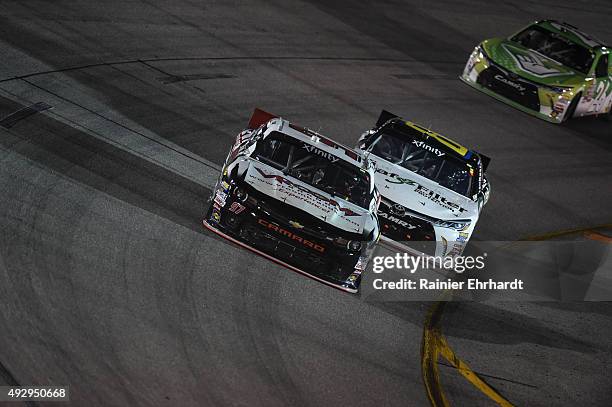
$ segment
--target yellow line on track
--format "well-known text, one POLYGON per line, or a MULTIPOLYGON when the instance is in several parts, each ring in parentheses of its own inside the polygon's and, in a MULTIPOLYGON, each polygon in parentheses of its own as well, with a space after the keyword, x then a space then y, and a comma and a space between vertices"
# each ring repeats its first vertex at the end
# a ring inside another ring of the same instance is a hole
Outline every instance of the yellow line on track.
POLYGON ((570 229, 539 235, 535 235, 524 238, 518 241, 533 241, 548 240, 556 237, 560 237, 568 235, 580 233, 584 233, 596 231, 602 229, 612 229, 612 224, 603 224, 605 225, 594 226, 596 227, 584 228, 570 229))
MULTIPOLYGON (((464 377, 484 394, 494 401, 500 406, 505 407, 513 407, 513 405, 496 391, 481 378, 464 362, 452 351, 445 337, 441 334, 440 321, 443 311, 448 299, 435 303, 430 310, 426 318, 422 341, 422 349, 421 366, 422 374, 428 398, 433 407, 450 407, 450 404, 442 388, 439 372, 439 366, 438 361, 441 356, 460 372, 464 377)), ((444 297, 450 297, 450 292, 446 291, 444 297)))
POLYGON ((596 232, 589 231, 584 233, 584 236, 589 239, 594 240, 600 241, 608 243, 612 243, 612 236, 596 232))
MULTIPOLYGON (((460 372, 464 377, 485 395, 502 407, 514 407, 511 403, 488 384, 453 352, 441 331, 440 323, 444 308, 452 295, 451 291, 445 291, 441 300, 437 302, 432 306, 425 319, 422 341, 421 356, 421 370, 426 391, 432 407, 451 407, 443 390, 440 378, 438 361, 441 356, 460 372)), ((597 232, 603 229, 612 229, 612 224, 603 224, 595 227, 572 229, 527 237, 519 241, 541 241, 574 234, 580 234, 589 239, 607 242, 612 242, 612 236, 597 232)))
POLYGON ((498 404, 499 406, 506 407, 513 407, 513 405, 496 391, 475 373, 471 370, 467 364, 457 357, 448 344, 446 338, 440 334, 439 342, 440 350, 440 354, 448 361, 470 382, 483 393, 498 404))
POLYGON ((421 358, 421 370, 427 394, 432 406, 437 407, 450 407, 442 388, 439 375, 439 368, 438 361, 440 353, 439 339, 441 335, 439 324, 443 309, 447 301, 439 301, 432 306, 426 318, 422 341, 421 358))

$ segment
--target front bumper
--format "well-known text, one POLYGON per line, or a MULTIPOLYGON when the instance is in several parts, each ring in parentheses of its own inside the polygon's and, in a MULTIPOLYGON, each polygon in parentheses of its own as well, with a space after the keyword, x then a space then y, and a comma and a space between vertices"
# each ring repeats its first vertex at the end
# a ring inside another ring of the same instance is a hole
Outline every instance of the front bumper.
POLYGON ((470 235, 471 222, 459 230, 441 226, 440 221, 419 213, 410 208, 383 197, 379 206, 378 214, 381 230, 381 240, 388 246, 396 250, 406 252, 416 256, 456 256, 462 253, 470 235))
POLYGON ((353 293, 358 293, 362 273, 368 260, 362 255, 362 251, 354 252, 335 246, 330 239, 324 239, 320 236, 314 236, 281 220, 265 207, 235 200, 233 196, 229 195, 221 207, 213 201, 203 222, 205 227, 218 235, 292 270, 339 289, 353 293), (237 214, 235 208, 243 208, 237 214))
POLYGON ((319 277, 314 274, 307 272, 292 265, 276 258, 275 257, 248 245, 241 241, 225 233, 216 227, 212 225, 205 219, 203 221, 203 226, 214 233, 236 244, 276 263, 296 272, 307 276, 322 283, 350 293, 358 293, 358 288, 350 287, 335 283, 319 277))
POLYGON ((544 120, 551 123, 560 124, 562 121, 562 116, 552 117, 548 114, 545 114, 538 111, 533 110, 499 94, 494 92, 487 88, 469 79, 464 76, 460 76, 459 79, 468 85, 484 93, 517 109, 526 113, 544 120))
POLYGON ((558 124, 563 122, 571 104, 571 98, 563 92, 559 93, 539 84, 513 74, 490 59, 479 46, 474 49, 467 62, 460 78, 463 82, 480 91, 519 110, 549 122, 558 124))

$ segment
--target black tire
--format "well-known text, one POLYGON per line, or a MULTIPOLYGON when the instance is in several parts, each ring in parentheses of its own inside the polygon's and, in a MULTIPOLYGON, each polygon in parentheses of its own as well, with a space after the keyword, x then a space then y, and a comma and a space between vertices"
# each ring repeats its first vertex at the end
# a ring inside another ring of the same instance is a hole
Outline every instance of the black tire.
POLYGON ((564 123, 571 118, 572 118, 575 112, 578 103, 581 97, 581 93, 578 93, 573 99, 564 117, 562 122, 564 123))
POLYGON ((608 113, 607 113, 601 116, 604 121, 612 122, 612 106, 610 110, 608 113))

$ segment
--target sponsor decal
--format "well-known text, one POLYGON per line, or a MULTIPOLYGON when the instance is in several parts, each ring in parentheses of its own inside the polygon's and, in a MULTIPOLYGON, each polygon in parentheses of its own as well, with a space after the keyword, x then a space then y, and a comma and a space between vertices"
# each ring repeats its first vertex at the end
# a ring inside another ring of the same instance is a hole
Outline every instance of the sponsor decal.
POLYGON ((221 186, 224 192, 228 192, 230 187, 229 183, 225 182, 227 181, 222 181, 221 184, 221 186))
POLYGON ((356 271, 350 275, 347 280, 347 281, 352 283, 352 282, 356 281, 361 273, 356 271))
POLYGON ((361 158, 356 152, 346 148, 323 136, 307 128, 301 127, 291 123, 290 122, 289 127, 295 130, 307 135, 316 140, 326 145, 335 149, 339 149, 344 151, 345 155, 356 161, 361 162, 361 158))
MULTIPOLYGON (((448 200, 436 192, 428 188, 421 185, 418 185, 414 191, 425 197, 431 201, 436 203, 443 207, 452 211, 453 212, 457 211, 460 213, 468 211, 457 204, 448 200)), ((455 214, 456 216, 459 214, 455 214)))
POLYGON ((221 207, 225 206, 227 197, 228 195, 227 193, 221 190, 217 190, 215 194, 214 202, 221 206, 221 207))
POLYGON ((314 146, 306 144, 303 144, 303 148, 310 153, 312 153, 321 156, 325 158, 333 163, 338 162, 339 158, 332 154, 324 151, 314 146))
POLYGON ((443 156, 446 154, 445 153, 436 148, 433 147, 429 145, 422 141, 414 140, 411 142, 418 147, 431 152, 435 154, 439 157, 443 156))
POLYGON ((389 172, 381 168, 377 167, 375 169, 376 172, 384 175, 390 177, 385 179, 388 182, 394 184, 416 185, 418 184, 414 181, 410 179, 401 177, 397 174, 389 172))
POLYGON ((596 84, 596 88, 593 86, 595 90, 591 108, 590 111, 595 113, 604 112, 609 102, 612 101, 612 81, 608 80, 603 80, 599 79, 596 84))
MULTIPOLYGON (((457 256, 462 254, 463 250, 465 247, 469 238, 469 233, 463 232, 459 232, 458 236, 453 244, 452 248, 448 254, 446 255, 449 256, 457 256)), ((444 239, 444 240, 446 244, 446 240, 444 239)), ((445 252, 446 250, 446 245, 445 247, 445 252)))
POLYGON ((543 78, 552 76, 569 75, 575 75, 574 71, 565 72, 561 70, 561 65, 531 50, 523 50, 507 44, 502 44, 502 46, 512 57, 520 69, 534 76, 543 78))
POLYGON ((485 186, 485 182, 483 166, 482 159, 478 159, 477 163, 478 169, 478 190, 479 192, 483 191, 485 186))
POLYGON ((383 218, 389 221, 399 225, 409 230, 415 229, 418 227, 410 224, 410 223, 403 220, 390 214, 388 214, 384 212, 380 212, 378 215, 383 218))
POLYGON ((469 75, 476 64, 477 50, 473 51, 468 60, 464 69, 463 76, 468 76, 469 75))
POLYGON ((284 229, 277 225, 260 218, 258 221, 259 224, 264 227, 268 230, 273 231, 280 235, 297 242, 320 253, 324 253, 326 249, 325 247, 314 242, 308 240, 288 230, 284 229))
POLYGON ((448 255, 446 256, 456 256, 461 255, 465 246, 465 244, 460 242, 455 242, 450 252, 446 254, 448 255))
POLYGON ((526 90, 526 88, 520 84, 511 80, 510 80, 499 74, 497 74, 493 77, 498 81, 504 83, 507 85, 512 87, 522 93, 526 90))
POLYGON ((359 274, 366 269, 368 261, 368 258, 364 256, 360 256, 354 268, 355 268, 355 273, 353 274, 359 274))
POLYGON ((558 101, 554 103, 552 108, 554 112, 558 113, 556 114, 563 113, 570 103, 569 100, 563 99, 562 100, 558 100, 558 101))
POLYGON ((456 240, 457 242, 466 243, 469 238, 469 233, 461 232, 460 232, 456 240))
POLYGON ((386 181, 393 184, 401 184, 415 186, 414 191, 431 201, 453 212, 457 211, 459 212, 454 215, 457 216, 461 213, 468 211, 455 203, 448 200, 436 192, 412 180, 401 177, 397 174, 391 173, 380 168, 376 168, 376 172, 380 173, 391 178, 385 178, 386 181))
POLYGON ((219 212, 215 210, 213 210, 212 216, 211 218, 214 222, 219 223, 221 219, 221 216, 219 212))
MULTIPOLYGON (((342 214, 346 217, 360 216, 360 214, 348 208, 341 207, 339 203, 332 198, 328 198, 323 195, 313 191, 286 178, 280 175, 272 174, 267 173, 257 166, 254 167, 263 178, 263 181, 275 179, 282 186, 286 186, 290 188, 283 191, 289 195, 295 196, 296 198, 304 200, 329 214, 329 207, 324 206, 326 205, 331 206, 342 212, 342 214), (310 197, 315 197, 318 201, 313 201, 310 197)), ((360 225, 357 223, 351 222, 358 226, 360 225)))
POLYGON ((425 128, 415 123, 409 122, 404 122, 409 126, 414 128, 437 140, 437 141, 451 149, 461 156, 465 156, 470 151, 466 147, 462 146, 451 140, 435 132, 425 128))

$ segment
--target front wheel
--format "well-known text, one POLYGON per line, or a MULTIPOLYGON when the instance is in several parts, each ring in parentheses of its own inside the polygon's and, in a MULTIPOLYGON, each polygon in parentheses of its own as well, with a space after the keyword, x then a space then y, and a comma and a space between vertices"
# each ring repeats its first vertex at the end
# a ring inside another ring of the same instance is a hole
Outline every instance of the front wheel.
POLYGON ((575 96, 570 104, 566 113, 563 118, 562 122, 564 123, 571 118, 572 118, 575 112, 578 103, 581 97, 581 93, 579 93, 579 94, 575 96))
POLYGON ((604 121, 612 122, 612 107, 611 105, 610 110, 609 109, 608 113, 604 114, 601 116, 604 121))

